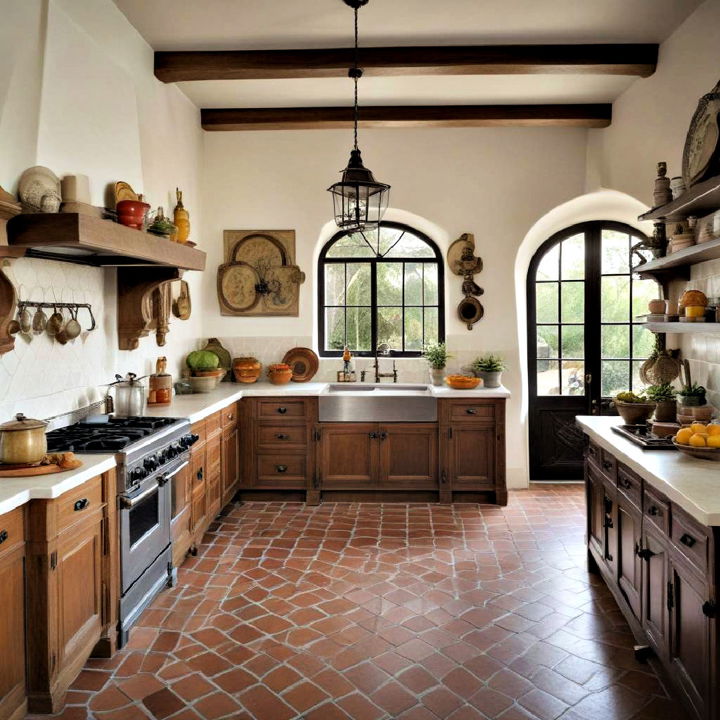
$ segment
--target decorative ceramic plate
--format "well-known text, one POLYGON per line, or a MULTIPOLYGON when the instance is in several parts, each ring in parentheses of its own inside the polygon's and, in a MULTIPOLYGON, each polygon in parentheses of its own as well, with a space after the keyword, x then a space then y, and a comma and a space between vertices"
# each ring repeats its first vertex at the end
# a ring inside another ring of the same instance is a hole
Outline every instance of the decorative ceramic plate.
POLYGON ((293 372, 292 381, 297 382, 307 382, 311 380, 318 371, 319 363, 319 359, 316 353, 312 349, 303 347, 297 347, 288 351, 283 358, 283 362, 291 367, 293 372))
POLYGON ((138 196, 127 182, 121 181, 115 183, 115 198, 116 204, 121 201, 125 200, 138 201, 138 196))
POLYGON ((683 155, 682 173, 685 184, 689 188, 694 184, 705 179, 717 157, 720 146, 720 129, 718 125, 720 118, 720 82, 712 91, 701 98, 694 114, 687 135, 683 155))
POLYGON ((259 299, 256 287, 260 281, 258 274, 252 266, 243 262, 233 262, 221 266, 218 270, 218 293, 222 303, 232 311, 237 312, 248 311, 256 305, 259 299))
POLYGON ((475 247, 474 235, 470 233, 465 233, 450 245, 447 254, 447 264, 450 271, 457 275, 461 276, 474 275, 481 272, 483 268, 483 264, 482 259, 474 255, 475 247), (467 259, 462 256, 465 251, 468 255, 467 259))

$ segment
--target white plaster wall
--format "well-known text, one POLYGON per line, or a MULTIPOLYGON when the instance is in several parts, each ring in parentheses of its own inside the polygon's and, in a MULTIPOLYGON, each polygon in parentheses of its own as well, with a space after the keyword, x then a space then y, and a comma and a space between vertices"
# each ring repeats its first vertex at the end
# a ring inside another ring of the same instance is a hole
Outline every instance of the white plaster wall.
MULTIPOLYGON (((446 273, 446 332, 458 365, 485 351, 501 352, 511 365, 504 379, 514 395, 508 407, 508 477, 512 486, 524 486, 527 481, 521 410, 520 366, 515 298, 512 286, 516 252, 531 225, 549 210, 582 192, 585 176, 586 130, 519 128, 437 130, 419 129, 361 131, 360 142, 364 160, 378 178, 392 185, 389 219, 403 219, 421 226, 439 245, 442 251, 463 232, 473 232, 485 269, 476 279, 486 292, 481 299, 487 313, 471 332, 457 318, 454 310, 461 297, 459 279, 446 273)), ((289 338, 276 349, 276 361, 297 337, 309 340, 315 336, 316 259, 331 217, 331 197, 325 190, 335 180, 348 158, 352 134, 342 131, 207 133, 203 182, 203 243, 208 252, 209 271, 204 276, 205 333, 225 340, 234 350, 257 348, 257 338, 268 337, 275 348, 277 338, 289 338), (292 228, 296 230, 297 260, 308 277, 301 289, 300 314, 298 318, 232 318, 219 316, 214 273, 222 260, 222 229, 268 229, 292 228)), ((416 360, 399 363, 401 380, 426 378, 424 362, 416 360)), ((332 377, 332 363, 323 363, 323 372, 332 377)))
MULTIPOLYGON (((201 244, 200 227, 199 176, 203 139, 198 110, 177 88, 160 83, 153 76, 153 52, 111 0, 52 0, 20 2, 1 0, 3 21, 0 29, 0 95, 0 184, 13 191, 23 169, 36 164, 46 164, 60 176, 79 172, 89 176, 93 204, 105 205, 106 188, 121 179, 130 182, 155 207, 162 205, 169 211, 175 203, 175 186, 183 188, 185 206, 191 211, 192 237, 201 244)), ((0 357, 0 419, 19 411, 44 417, 86 404, 99 394, 98 385, 110 381, 115 372, 149 373, 158 354, 167 355, 172 369, 178 374, 184 354, 198 346, 202 334, 201 273, 187 273, 193 301, 193 316, 187 323, 173 319, 166 347, 158 348, 153 336, 141 340, 140 348, 132 353, 117 351, 115 271, 32 259, 12 260, 8 273, 17 286, 21 299, 48 300, 64 298, 92 303, 101 324, 98 330, 63 347, 42 336, 29 343, 19 339, 16 350, 0 357)))

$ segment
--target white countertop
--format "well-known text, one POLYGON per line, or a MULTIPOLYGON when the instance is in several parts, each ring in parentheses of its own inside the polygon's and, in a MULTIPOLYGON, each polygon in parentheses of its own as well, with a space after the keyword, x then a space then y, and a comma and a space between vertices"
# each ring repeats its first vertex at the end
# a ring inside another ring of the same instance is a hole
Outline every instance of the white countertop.
POLYGON ((645 450, 613 432, 611 426, 623 423, 621 418, 604 416, 578 416, 577 422, 584 432, 599 445, 610 451, 623 463, 704 525, 720 525, 720 464, 711 461, 693 458, 677 451, 661 450, 645 450))
POLYGON ((54 499, 66 492, 75 488, 92 478, 115 467, 116 463, 115 456, 111 454, 77 454, 75 457, 83 462, 82 466, 73 470, 47 475, 0 478, 0 516, 33 499, 54 499))

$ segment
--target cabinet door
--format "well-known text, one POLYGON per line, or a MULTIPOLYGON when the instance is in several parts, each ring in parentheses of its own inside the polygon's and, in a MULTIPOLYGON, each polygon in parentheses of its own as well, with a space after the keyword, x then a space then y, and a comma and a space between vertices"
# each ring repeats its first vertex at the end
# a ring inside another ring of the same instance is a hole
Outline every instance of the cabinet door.
POLYGON ((641 614, 642 561, 639 555, 641 538, 641 530, 642 514, 629 501, 618 493, 617 500, 617 571, 618 583, 635 617, 640 619, 641 614))
POLYGON ((223 435, 222 456, 221 492, 222 496, 221 503, 223 507, 231 501, 237 487, 239 479, 238 475, 239 469, 239 436, 237 427, 233 427, 230 431, 225 431, 223 435))
POLYGON ((99 514, 95 520, 89 519, 81 525, 76 525, 60 535, 58 539, 56 578, 58 618, 57 634, 58 642, 58 673, 78 663, 83 663, 100 637, 102 630, 102 518, 99 514))
POLYGON ((696 710, 699 717, 708 718, 712 680, 715 669, 713 639, 715 631, 714 606, 709 603, 710 592, 705 578, 701 578, 684 566, 671 560, 670 567, 671 592, 670 596, 671 612, 670 660, 676 676, 696 710))
MULTIPOLYGON (((20 544, 16 545, 18 538, 12 537, 11 531, 8 541, 17 547, 1 555, 0 562, 0 595, 2 599, 2 612, 0 616, 0 682, 0 717, 10 717, 23 703, 25 696, 25 627, 24 604, 24 552, 21 537, 20 544)), ((0 520, 0 531, 6 531, 0 520)))
POLYGON ((667 603, 668 581, 668 546, 662 535, 646 525, 643 532, 642 545, 643 568, 642 573, 642 600, 641 607, 643 628, 655 651, 662 660, 666 660, 668 656, 669 632, 668 624, 669 620, 667 603))
POLYGON ((188 464, 174 475, 172 479, 172 514, 171 529, 173 560, 173 565, 177 567, 181 564, 192 544, 191 526, 192 478, 192 465, 188 464))
POLYGON ((321 434, 319 453, 319 467, 321 487, 329 490, 342 489, 376 489, 379 453, 378 425, 366 423, 349 423, 347 424, 330 424, 322 425, 320 430, 321 434))
POLYGON ((379 428, 380 448, 380 481, 386 490, 437 490, 438 460, 437 454, 438 440, 438 432, 436 424, 408 424, 385 424, 379 428))
POLYGON ((604 523, 604 496, 603 483, 597 472, 590 463, 586 462, 585 468, 586 478, 586 497, 588 518, 587 533, 589 546, 595 551, 597 558, 604 558, 604 536, 605 532, 604 523))
POLYGON ((603 505, 604 512, 603 525, 604 529, 603 546, 603 557, 613 579, 617 578, 618 539, 617 528, 617 493, 614 486, 609 486, 607 482, 603 482, 603 505))
POLYGON ((191 501, 192 508, 191 515, 191 531, 196 534, 196 542, 199 542, 201 535, 204 531, 204 526, 206 519, 206 477, 205 454, 205 448, 204 445, 201 449, 193 451, 191 461, 192 470, 191 475, 192 486, 191 501))
POLYGON ((452 490, 495 490, 496 458, 495 424, 464 423, 450 426, 443 430, 449 446, 448 472, 452 490))

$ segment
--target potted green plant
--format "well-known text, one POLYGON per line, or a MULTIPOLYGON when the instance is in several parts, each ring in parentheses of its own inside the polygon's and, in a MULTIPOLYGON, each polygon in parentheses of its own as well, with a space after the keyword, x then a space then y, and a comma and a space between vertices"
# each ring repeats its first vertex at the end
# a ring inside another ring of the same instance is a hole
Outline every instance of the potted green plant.
POLYGON ((685 385, 678 393, 678 399, 680 404, 689 407, 696 407, 706 405, 706 389, 696 383, 692 383, 691 385, 685 385))
POLYGON ((505 361, 500 356, 492 354, 488 354, 477 358, 472 364, 472 368, 475 375, 482 378, 484 386, 488 388, 496 388, 501 386, 501 376, 506 367, 505 361))
POLYGON ((650 386, 646 388, 645 393, 649 399, 656 403, 655 412, 655 420, 658 422, 675 422, 677 413, 676 408, 676 391, 669 382, 659 384, 650 386))
POLYGON ((427 362, 429 366, 429 371, 432 384, 436 386, 442 386, 448 359, 452 357, 448 352, 445 343, 438 343, 426 346, 423 353, 423 357, 427 362))
POLYGON ((624 421, 628 425, 636 425, 645 423, 652 415, 655 408, 655 403, 650 401, 642 394, 638 395, 630 391, 624 391, 616 395, 613 399, 613 404, 624 421))

